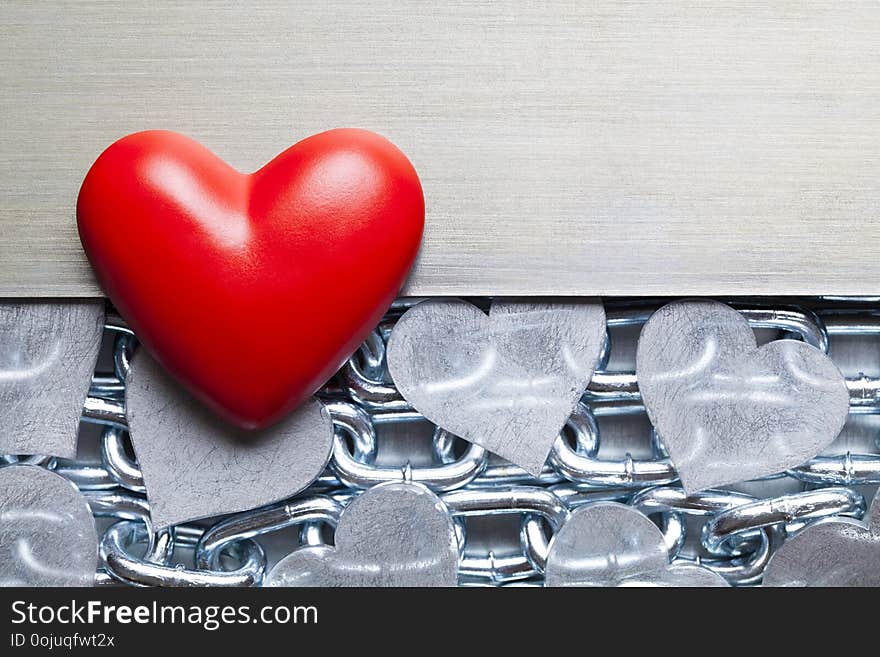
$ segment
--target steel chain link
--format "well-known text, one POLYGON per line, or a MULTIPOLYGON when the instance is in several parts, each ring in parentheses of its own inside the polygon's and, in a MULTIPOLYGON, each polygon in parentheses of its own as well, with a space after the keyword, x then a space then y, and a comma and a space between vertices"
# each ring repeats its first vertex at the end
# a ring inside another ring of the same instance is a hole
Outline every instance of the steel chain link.
MULTIPOLYGON (((83 412, 84 421, 102 425, 100 463, 85 463, 38 456, 1 456, 0 465, 24 462, 51 469, 72 481, 86 496, 95 516, 116 520, 103 533, 97 584, 123 583, 140 586, 258 586, 266 572, 266 556, 258 538, 293 525, 299 528, 299 545, 322 545, 347 503, 364 489, 388 481, 417 481, 439 493, 453 517, 461 548, 460 581, 461 585, 540 584, 551 538, 574 508, 594 501, 611 500, 629 504, 654 519, 662 531, 673 561, 695 561, 719 573, 733 585, 758 584, 770 556, 787 536, 819 518, 841 515, 859 517, 865 512, 865 498, 852 487, 880 483, 880 453, 825 455, 779 475, 800 483, 801 492, 762 498, 737 490, 711 490, 688 496, 677 484, 676 471, 654 434, 651 438, 653 458, 601 458, 599 417, 644 414, 635 373, 607 370, 610 337, 598 370, 538 477, 494 458, 481 447, 466 443, 438 427, 433 428, 433 465, 378 465, 378 426, 426 422, 397 392, 385 369, 385 345, 397 318, 418 299, 396 301, 385 319, 319 395, 331 414, 337 432, 330 467, 308 490, 287 501, 229 516, 212 523, 191 523, 153 533, 144 482, 128 441, 124 405, 125 380, 136 339, 118 318, 108 314, 106 331, 114 337, 113 374, 95 375, 83 412), (483 551, 470 545, 467 518, 502 515, 519 516, 519 548, 483 551), (193 568, 176 565, 179 552, 191 551, 193 568), (695 517, 701 525, 695 537, 692 525, 695 517)), ((800 306, 732 302, 754 328, 771 329, 800 339, 826 352, 835 337, 880 335, 880 313, 848 300, 816 301, 818 312, 800 306)), ((851 414, 880 414, 880 379, 861 375, 847 379, 851 414)), ((638 325, 646 322, 658 301, 606 303, 608 329, 638 325)))

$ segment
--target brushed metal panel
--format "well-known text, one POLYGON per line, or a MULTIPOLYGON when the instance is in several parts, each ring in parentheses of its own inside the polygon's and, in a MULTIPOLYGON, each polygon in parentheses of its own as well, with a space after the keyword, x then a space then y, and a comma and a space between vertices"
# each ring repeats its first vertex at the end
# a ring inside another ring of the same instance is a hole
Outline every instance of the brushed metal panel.
POLYGON ((188 133, 243 170, 253 169, 302 136, 334 126, 361 126, 384 133, 409 154, 424 180, 429 222, 422 253, 405 294, 880 294, 877 265, 880 134, 880 4, 873 2, 780 1, 656 2, 410 2, 402 0, 293 2, 264 0, 255 8, 239 2, 7 2, 0 13, 0 118, 0 296, 90 296, 98 293, 76 238, 73 212, 79 181, 102 148, 125 133, 156 126, 188 133))

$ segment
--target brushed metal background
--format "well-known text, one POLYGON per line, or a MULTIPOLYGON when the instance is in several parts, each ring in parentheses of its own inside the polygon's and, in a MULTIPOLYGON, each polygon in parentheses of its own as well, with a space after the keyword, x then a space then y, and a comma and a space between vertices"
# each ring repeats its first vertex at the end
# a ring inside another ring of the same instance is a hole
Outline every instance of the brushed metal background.
POLYGON ((422 176, 427 198, 428 226, 422 253, 405 294, 878 294, 880 111, 880 4, 873 2, 766 1, 670 2, 410 2, 402 0, 293 2, 262 0, 256 8, 240 2, 44 2, 16 0, 0 10, 0 296, 90 296, 98 294, 75 233, 74 208, 79 182, 102 148, 125 133, 158 126, 191 134, 242 170, 255 169, 287 145, 311 133, 336 126, 361 126, 384 133, 408 153, 422 176))

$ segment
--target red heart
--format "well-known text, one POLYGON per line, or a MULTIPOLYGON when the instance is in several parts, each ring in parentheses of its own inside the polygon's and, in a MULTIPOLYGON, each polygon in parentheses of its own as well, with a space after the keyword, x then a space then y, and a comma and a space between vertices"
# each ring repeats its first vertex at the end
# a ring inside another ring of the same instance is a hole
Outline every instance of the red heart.
POLYGON ((196 396, 232 422, 247 428, 261 428, 278 420, 319 389, 357 348, 394 300, 416 256, 424 224, 424 200, 418 176, 408 159, 388 140, 365 130, 339 129, 315 135, 292 146, 252 175, 239 173, 201 145, 181 135, 165 131, 148 131, 126 136, 103 152, 88 173, 78 194, 77 215, 80 239, 104 290, 141 341, 159 362, 196 396))

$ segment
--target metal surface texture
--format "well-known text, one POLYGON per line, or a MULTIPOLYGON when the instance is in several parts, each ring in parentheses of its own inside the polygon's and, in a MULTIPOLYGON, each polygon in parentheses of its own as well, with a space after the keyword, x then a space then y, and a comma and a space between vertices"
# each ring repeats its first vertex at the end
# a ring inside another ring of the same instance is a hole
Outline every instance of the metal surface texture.
POLYGON ((428 300, 408 310, 398 322, 387 347, 388 369, 398 389, 412 406, 432 422, 538 475, 555 441, 588 384, 602 354, 605 341, 605 315, 602 303, 595 299, 544 304, 495 300, 487 315, 477 307, 462 301, 428 300))
POLYGON ((653 314, 640 333, 636 363, 639 388, 649 416, 678 472, 685 489, 692 492, 773 474, 804 463, 834 441, 848 417, 850 397, 843 375, 829 357, 814 347, 795 340, 776 340, 758 348, 755 336, 746 319, 733 309, 715 301, 689 300, 670 303, 653 314))
POLYGON ((788 541, 775 553, 768 564, 764 579, 766 586, 837 586, 880 587, 880 495, 876 495, 869 516, 864 523, 851 518, 828 518, 816 523, 788 541))
POLYGON ((403 293, 411 295, 879 294, 876 263, 880 105, 880 6, 873 2, 723 0, 718 2, 526 1, 463 2, 264 1, 252 6, 234 2, 43 2, 24 0, 6 4, 0 17, 0 75, 5 93, 0 94, 0 297, 99 295, 77 239, 73 213, 78 187, 90 164, 107 145, 125 134, 149 128, 173 129, 199 140, 241 171, 252 171, 301 137, 337 126, 365 127, 385 135, 409 155, 421 175, 427 201, 427 230, 420 258, 403 293))
POLYGON ((104 317, 104 302, 77 303, 64 306, 56 303, 24 303, 0 304, 0 453, 21 454, 44 454, 69 458, 76 457, 77 433, 82 407, 89 389, 88 382, 95 367, 101 345, 104 317))
MULTIPOLYGON (((103 352, 83 409, 83 421, 102 426, 81 428, 77 461, 36 454, 0 455, 0 477, 26 470, 69 482, 64 493, 29 481, 28 496, 40 491, 39 510, 20 513, 29 526, 0 523, 0 546, 58 538, 40 519, 62 511, 75 485, 101 525, 100 558, 94 562, 95 544, 68 547, 64 558, 98 565, 89 581, 99 585, 167 586, 346 585, 356 584, 502 586, 586 585, 651 586, 861 584, 875 581, 877 517, 860 521, 880 479, 880 365, 875 361, 880 312, 875 299, 753 299, 728 299, 761 346, 799 339, 817 354, 828 354, 845 377, 849 416, 841 435, 819 455, 798 466, 721 488, 689 493, 679 485, 678 473, 643 405, 636 338, 653 316, 664 317, 661 299, 603 299, 607 340, 599 367, 557 439, 543 468, 536 476, 430 423, 400 395, 388 367, 388 344, 406 313, 419 306, 411 299, 397 301, 357 354, 318 394, 326 413, 320 413, 331 457, 319 459, 306 490, 287 492, 296 464, 278 470, 278 462, 312 454, 308 448, 228 455, 205 453, 213 428, 203 422, 201 407, 151 369, 133 334, 108 310, 103 352), (155 499, 149 459, 143 460, 144 426, 166 455, 163 467, 175 477, 155 499), (156 503, 189 497, 185 515, 169 527, 156 517, 156 503)), ((679 313, 680 322, 668 327, 670 345, 689 331, 687 315, 679 313)), ((515 354, 520 361, 540 370, 544 350, 515 354)), ((748 409, 755 403, 750 387, 730 399, 748 409)), ((531 320, 532 331, 555 322, 539 312, 531 320)), ((445 372, 447 379, 470 371, 470 361, 445 372)), ((491 299, 471 299, 478 311, 489 312, 491 299)), ((30 422, 37 426, 41 409, 30 409, 30 422)), ((710 316, 728 327, 729 315, 710 316)), ((754 453, 733 456, 751 463, 754 453)))
POLYGON ((133 358, 126 386, 126 416, 133 446, 138 459, 151 508, 151 518, 156 529, 203 517, 231 513, 271 503, 295 495, 320 475, 329 461, 333 442, 333 428, 329 413, 318 400, 311 400, 277 425, 258 432, 249 432, 225 423, 196 402, 164 373, 155 361, 142 349, 133 358))
POLYGON ((0 469, 0 586, 89 586, 93 584, 98 563, 98 541, 94 519, 85 498, 72 483, 58 475, 36 466, 16 465, 0 469))
POLYGON ((283 559, 268 573, 266 583, 271 586, 453 586, 457 584, 459 553, 458 541, 452 520, 439 498, 421 485, 402 482, 390 482, 375 486, 355 499, 341 514, 334 536, 335 547, 306 547, 295 551, 283 559))

